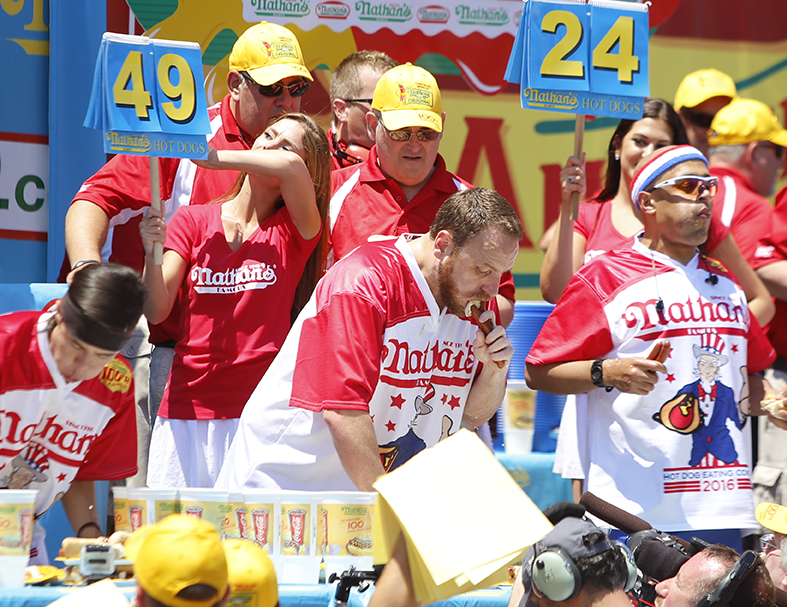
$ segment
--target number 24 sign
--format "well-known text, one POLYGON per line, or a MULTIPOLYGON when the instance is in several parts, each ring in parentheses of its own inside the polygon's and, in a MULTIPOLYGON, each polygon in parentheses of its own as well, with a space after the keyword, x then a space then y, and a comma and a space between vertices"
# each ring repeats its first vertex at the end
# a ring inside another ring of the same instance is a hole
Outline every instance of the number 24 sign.
POLYGON ((151 39, 140 36, 130 36, 105 33, 97 61, 90 104, 85 121, 85 126, 104 130, 105 151, 111 153, 188 158, 204 158, 207 153, 206 134, 210 133, 205 92, 202 83, 202 67, 200 46, 194 43, 151 39))
POLYGON ((506 74, 506 81, 522 83, 522 107, 617 117, 641 117, 643 98, 649 96, 648 63, 648 6, 612 0, 592 0, 587 4, 582 0, 527 0, 506 74))

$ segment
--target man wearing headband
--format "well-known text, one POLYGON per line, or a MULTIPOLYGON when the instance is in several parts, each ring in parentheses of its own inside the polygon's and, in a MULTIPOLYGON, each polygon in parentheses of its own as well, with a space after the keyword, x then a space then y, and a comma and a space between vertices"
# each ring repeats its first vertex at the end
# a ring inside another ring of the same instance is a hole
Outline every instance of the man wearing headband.
MULTIPOLYGON (((133 332, 142 311, 144 290, 136 271, 114 264, 93 264, 76 274, 67 294, 47 312, 17 312, 0 317, 0 488, 38 490, 34 513, 37 520, 62 496, 64 510, 78 537, 99 537, 101 533, 95 504, 94 480, 124 479, 136 473, 136 433, 133 377, 129 365, 118 353, 133 332)), ((30 563, 45 565, 48 561, 40 529, 34 529, 30 563)))
MULTIPOLYGON (((558 394, 577 394, 577 406, 587 408, 588 423, 577 438, 585 475, 584 490, 649 521, 654 527, 675 534, 686 531, 707 540, 740 545, 739 529, 756 527, 752 502, 750 433, 745 427, 747 415, 759 415, 763 393, 774 398, 772 387, 759 374, 776 356, 755 320, 749 315, 743 292, 721 264, 704 256, 697 247, 706 240, 711 218, 715 178, 710 178, 706 158, 692 146, 671 146, 644 158, 633 178, 631 196, 643 216, 644 229, 630 249, 610 252, 586 265, 574 276, 527 356, 526 377, 531 388, 558 394), (719 537, 717 530, 733 530, 719 537)), ((787 417, 772 421, 785 428, 787 417)))

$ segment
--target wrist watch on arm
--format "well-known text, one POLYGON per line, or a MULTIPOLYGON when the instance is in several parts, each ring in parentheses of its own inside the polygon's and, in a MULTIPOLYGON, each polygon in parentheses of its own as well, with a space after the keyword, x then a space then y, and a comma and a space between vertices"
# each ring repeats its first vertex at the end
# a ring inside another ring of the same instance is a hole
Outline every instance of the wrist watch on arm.
POLYGON ((613 389, 613 387, 605 384, 603 380, 603 366, 604 359, 596 359, 591 365, 591 370, 590 374, 592 383, 597 387, 605 388, 608 393, 613 389))

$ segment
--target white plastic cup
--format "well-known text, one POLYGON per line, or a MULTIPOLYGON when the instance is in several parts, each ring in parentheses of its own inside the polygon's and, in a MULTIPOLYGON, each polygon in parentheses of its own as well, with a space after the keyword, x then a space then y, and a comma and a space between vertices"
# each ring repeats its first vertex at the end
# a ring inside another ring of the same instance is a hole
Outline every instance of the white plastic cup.
POLYGON ((536 404, 536 392, 530 389, 524 380, 509 380, 504 401, 504 442, 505 452, 511 454, 529 454, 532 450, 536 404))
POLYGON ((223 539, 226 530, 229 526, 233 508, 230 498, 230 492, 226 490, 199 488, 183 488, 178 490, 180 505, 183 514, 204 520, 212 524, 223 539))
POLYGON ((316 514, 320 499, 319 494, 308 492, 284 491, 280 493, 281 527, 277 575, 280 584, 317 584, 319 580, 320 560, 316 545, 316 514))
POLYGON ((323 492, 317 512, 317 547, 325 563, 325 577, 327 582, 332 574, 339 575, 353 566, 358 570, 371 570, 373 565, 372 532, 373 509, 376 498, 376 492, 323 492))
POLYGON ((0 555, 0 588, 17 588, 24 587, 25 583, 25 570, 28 564, 29 558, 29 549, 27 555, 0 555))
POLYGON ((15 588, 24 586, 25 570, 29 561, 30 547, 32 536, 36 496, 38 492, 34 490, 1 490, 0 495, 0 529, 2 529, 3 541, 0 545, 0 587, 6 587, 15 588))

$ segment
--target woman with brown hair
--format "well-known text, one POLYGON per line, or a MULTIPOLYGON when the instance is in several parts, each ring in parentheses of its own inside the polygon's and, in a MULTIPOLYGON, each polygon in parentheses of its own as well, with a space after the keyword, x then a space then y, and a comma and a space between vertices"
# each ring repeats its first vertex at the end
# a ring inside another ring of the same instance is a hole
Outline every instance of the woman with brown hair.
POLYGON ((212 487, 246 401, 276 355, 289 330, 291 321, 308 299, 321 274, 326 252, 326 221, 330 188, 328 139, 313 119, 301 114, 286 114, 272 122, 250 151, 211 150, 207 161, 195 161, 205 168, 243 171, 234 189, 215 204, 179 208, 167 228, 160 212, 151 210, 139 226, 146 253, 144 282, 150 293, 144 311, 153 324, 166 318, 177 300, 181 308, 180 330, 182 337, 176 346, 173 367, 152 434, 148 485, 152 487, 212 487), (166 243, 162 266, 153 264, 153 243, 166 243))

